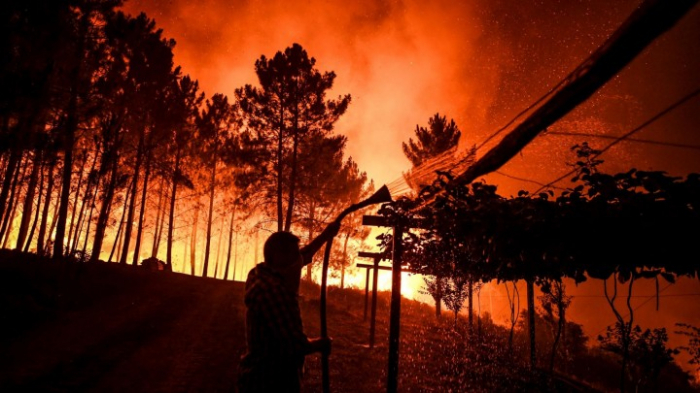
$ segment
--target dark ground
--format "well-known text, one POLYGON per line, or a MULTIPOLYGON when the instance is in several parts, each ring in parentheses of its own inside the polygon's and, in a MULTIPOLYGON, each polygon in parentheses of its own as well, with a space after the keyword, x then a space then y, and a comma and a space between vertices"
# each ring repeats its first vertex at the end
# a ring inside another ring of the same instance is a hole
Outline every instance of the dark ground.
POLYGON ((69 392, 82 391, 107 392, 217 392, 232 391, 235 383, 238 359, 244 350, 243 284, 158 272, 149 272, 131 267, 101 264, 90 265, 0 260, 0 273, 3 334, 0 339, 0 392, 19 391, 69 392))
MULTIPOLYGON (((32 391, 39 392, 235 392, 236 370, 240 357, 245 350, 243 283, 201 278, 166 272, 150 272, 140 268, 101 263, 93 264, 67 263, 41 259, 31 254, 18 254, 5 250, 0 250, 0 392, 32 391)), ((334 354, 349 354, 355 371, 364 370, 377 376, 372 379, 365 373, 355 382, 340 373, 344 368, 340 362, 330 366, 335 391, 375 391, 375 387, 384 390, 384 373, 371 362, 356 362, 357 358, 367 352, 367 324, 344 308, 338 309, 329 305, 329 334, 339 334, 334 343, 334 354)), ((318 335, 318 286, 305 289, 316 294, 303 298, 300 303, 309 336, 318 335)), ((320 391, 320 358, 316 355, 307 357, 307 375, 304 382, 306 392, 320 391)), ((374 352, 385 360, 386 347, 379 344, 374 352)), ((386 328, 378 326, 378 340, 386 338, 386 328)), ((363 304, 353 305, 357 313, 362 313, 363 304)))
MULTIPOLYGON (((0 392, 234 392, 238 362, 245 349, 243 283, 201 278, 166 272, 149 272, 144 269, 105 263, 85 264, 42 260, 31 254, 15 254, 6 250, 0 251, 0 392)), ((435 323, 434 308, 406 299, 402 305, 401 346, 399 392, 594 392, 578 382, 561 378, 555 381, 537 376, 506 357, 503 343, 485 327, 484 334, 491 346, 471 344, 464 330, 455 330, 450 317, 435 323)), ((365 291, 331 288, 328 292, 328 333, 334 340, 330 363, 331 391, 336 392, 386 392, 387 342, 389 293, 379 293, 376 347, 368 348, 368 321, 363 321, 365 291)), ((318 286, 307 283, 302 289, 301 309, 307 335, 316 337, 319 331, 318 286)), ((320 356, 307 356, 304 392, 321 392, 320 356)))

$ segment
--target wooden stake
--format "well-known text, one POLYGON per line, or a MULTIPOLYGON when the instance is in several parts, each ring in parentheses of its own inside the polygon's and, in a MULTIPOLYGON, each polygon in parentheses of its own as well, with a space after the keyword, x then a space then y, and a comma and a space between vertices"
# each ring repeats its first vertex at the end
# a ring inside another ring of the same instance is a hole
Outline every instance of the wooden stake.
POLYGON ((402 271, 401 266, 402 241, 403 229, 399 227, 394 227, 393 248, 392 288, 390 314, 389 345, 387 384, 387 393, 396 393, 398 385, 399 347, 400 317, 401 297, 401 275, 402 271))
MULTIPOLYGON (((327 275, 328 271, 330 254, 333 238, 332 238, 327 241, 324 253, 324 257, 322 269, 322 276, 320 300, 320 320, 321 338, 328 338, 327 327, 327 313, 326 309, 327 303, 327 298, 326 294, 327 290, 327 275)), ((322 352, 322 387, 324 393, 330 393, 329 367, 329 354, 326 352, 322 352)))

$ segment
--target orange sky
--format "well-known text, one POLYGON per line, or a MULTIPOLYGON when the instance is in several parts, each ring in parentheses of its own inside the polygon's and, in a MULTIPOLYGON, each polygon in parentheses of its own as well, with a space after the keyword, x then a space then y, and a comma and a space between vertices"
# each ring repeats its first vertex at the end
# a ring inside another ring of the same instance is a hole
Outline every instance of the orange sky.
MULTIPOLYGON (((525 2, 490 0, 463 2, 448 0, 425 1, 369 0, 357 1, 315 0, 303 1, 145 0, 129 0, 124 7, 132 15, 144 10, 164 31, 164 36, 176 39, 175 62, 198 81, 208 97, 218 92, 232 96, 235 89, 248 83, 257 84, 253 63, 263 54, 269 57, 294 43, 299 43, 316 59, 319 71, 335 71, 337 78, 331 96, 352 94, 351 107, 337 124, 336 132, 348 135, 347 151, 378 185, 392 182, 411 167, 401 150, 401 143, 412 137, 417 123, 426 127, 428 118, 437 112, 454 119, 463 131, 462 145, 476 145, 556 84, 607 38, 637 5, 638 1, 625 0, 612 2, 600 0, 525 2)), ((635 127, 700 85, 700 9, 695 8, 674 28, 651 45, 631 65, 583 105, 551 128, 561 131, 573 126, 609 135, 619 135, 635 127)), ((677 176, 700 171, 700 156, 698 150, 624 143, 604 155, 610 172, 626 170, 633 166, 647 170, 665 170, 677 176)), ((568 148, 584 139, 542 136, 501 169, 504 173, 545 183, 568 171, 565 163, 573 158, 568 148)), ((636 136, 640 138, 700 146, 700 100, 695 99, 636 136)), ((662 299, 662 318, 655 313, 643 313, 639 320, 645 323, 661 321, 672 329, 672 322, 686 315, 688 323, 700 324, 697 298, 671 297, 662 299)), ((613 317, 602 298, 584 298, 573 302, 571 317, 584 323, 592 339, 613 317)), ((530 185, 495 174, 487 178, 506 197, 530 185)), ((574 294, 592 293, 602 295, 601 283, 597 281, 572 290, 574 294)), ((667 289, 669 293, 700 292, 698 281, 667 289)), ((594 147, 604 147, 608 140, 588 139, 594 147)), ((639 293, 652 293, 648 284, 642 285, 639 293)))
MULTIPOLYGON (((232 96, 234 89, 248 83, 255 84, 254 63, 263 53, 268 57, 294 43, 300 43, 316 61, 320 71, 334 70, 338 76, 331 96, 351 93, 353 100, 346 115, 337 123, 336 131, 348 136, 348 152, 377 184, 389 183, 411 167, 401 150, 401 143, 411 137, 417 124, 424 125, 436 111, 455 119, 463 132, 462 144, 476 145, 555 84, 597 47, 633 9, 637 1, 550 1, 538 6, 503 0, 470 2, 438 1, 302 1, 239 1, 129 0, 124 7, 132 15, 144 10, 164 31, 164 35, 176 39, 175 62, 198 81, 209 97, 218 92, 232 96)), ((700 53, 700 12, 693 10, 675 29, 661 39, 577 114, 568 118, 598 119, 611 135, 632 128, 700 83, 697 70, 700 53)), ((547 182, 566 169, 562 163, 571 157, 568 147, 581 140, 551 136, 535 141, 521 156, 502 169, 507 173, 547 182)), ((628 169, 630 160, 643 155, 649 169, 668 169, 675 172, 700 171, 696 151, 660 150, 638 155, 639 146, 633 146, 632 153, 620 155, 621 168, 628 169), (666 161, 669 156, 683 164, 666 161)), ((668 141, 699 144, 687 139, 687 128, 700 124, 698 115, 687 110, 674 113, 672 127, 682 124, 684 130, 645 132, 644 137, 668 141)), ((527 186, 496 175, 488 180, 503 186, 505 196, 527 186)), ((616 161, 614 151, 607 159, 616 161)))

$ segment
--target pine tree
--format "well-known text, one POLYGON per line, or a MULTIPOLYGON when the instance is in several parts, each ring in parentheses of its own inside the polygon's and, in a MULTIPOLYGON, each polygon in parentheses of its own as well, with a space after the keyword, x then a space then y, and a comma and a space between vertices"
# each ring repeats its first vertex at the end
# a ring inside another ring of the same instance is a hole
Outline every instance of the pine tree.
POLYGON ((403 152, 415 167, 419 166, 424 162, 456 146, 459 142, 461 136, 461 132, 453 119, 448 123, 446 117, 437 113, 428 120, 428 128, 417 125, 415 130, 416 142, 410 137, 408 143, 402 143, 403 152))

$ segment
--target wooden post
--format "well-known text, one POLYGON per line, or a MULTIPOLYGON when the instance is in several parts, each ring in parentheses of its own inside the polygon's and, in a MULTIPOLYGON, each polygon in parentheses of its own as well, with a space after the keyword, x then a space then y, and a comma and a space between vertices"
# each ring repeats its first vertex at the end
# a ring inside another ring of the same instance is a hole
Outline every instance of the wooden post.
POLYGON ((370 324, 370 330, 369 343, 370 349, 373 349, 374 345, 375 338, 376 318, 377 296, 378 276, 380 258, 375 256, 374 263, 372 293, 371 319, 370 324))
MULTIPOLYGON (((356 263, 356 267, 367 269, 367 277, 369 277, 369 272, 371 268, 373 272, 371 316, 370 318, 370 331, 369 342, 370 350, 374 347, 376 324, 376 310, 377 302, 378 280, 378 274, 379 270, 393 270, 394 267, 380 266, 381 259, 389 259, 386 254, 360 251, 357 257, 366 258, 373 258, 373 264, 356 263)), ((409 269, 401 269, 402 272, 417 273, 415 270, 409 269)), ((367 284, 365 288, 369 288, 367 284)))
POLYGON ((370 270, 366 268, 365 294, 364 303, 364 312, 363 321, 367 321, 368 306, 369 286, 369 282, 370 270))
POLYGON ((535 321, 534 296, 534 284, 532 279, 526 279, 527 289, 528 318, 529 331, 530 347, 530 366, 533 371, 536 367, 536 356, 535 321))
MULTIPOLYGON (((390 311, 389 344, 387 384, 387 391, 390 393, 396 393, 398 386, 399 341, 400 323, 401 285, 401 273, 410 269, 402 269, 402 261, 401 263, 403 227, 393 227, 393 240, 392 287, 390 311)), ((386 217, 365 215, 363 218, 363 225, 388 227, 391 226, 386 217)), ((425 220, 413 220, 405 226, 413 228, 425 228, 425 220)), ((375 260, 375 278, 377 272, 381 267, 378 266, 378 260, 375 260)), ((381 255, 378 255, 379 259, 383 259, 381 255)), ((363 257, 363 252, 358 255, 363 257)))
MULTIPOLYGON (((327 275, 330 253, 331 252, 333 237, 326 242, 326 246, 324 252, 324 257, 322 271, 322 279, 320 299, 320 323, 321 337, 328 338, 327 327, 327 314, 326 310, 327 302, 327 275)), ((329 356, 328 352, 322 352, 322 385, 323 393, 330 393, 329 365, 329 356)))
POLYGON ((398 388, 399 349, 400 316, 401 298, 401 275, 402 271, 401 266, 402 242, 403 229, 400 227, 394 227, 393 246, 392 281, 392 288, 390 314, 389 342, 388 370, 387 379, 387 393, 396 393, 398 388))

